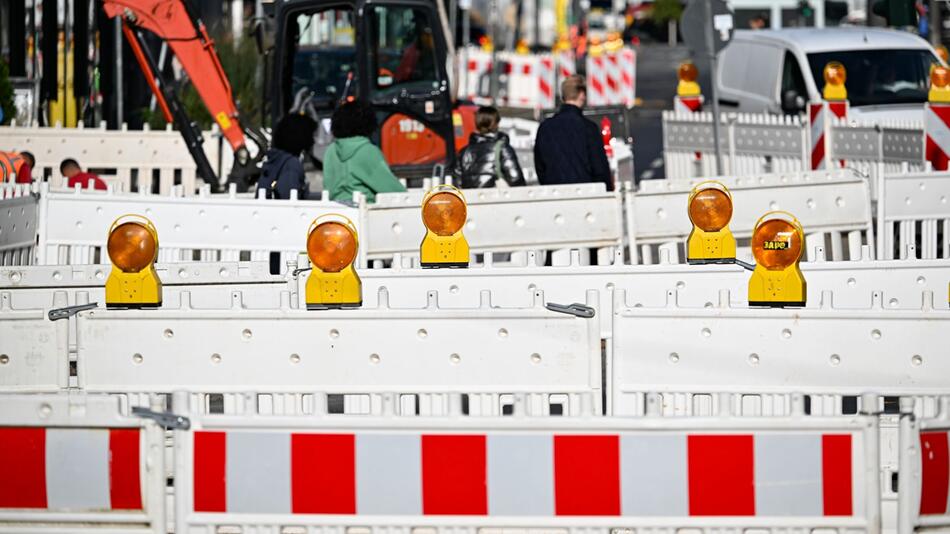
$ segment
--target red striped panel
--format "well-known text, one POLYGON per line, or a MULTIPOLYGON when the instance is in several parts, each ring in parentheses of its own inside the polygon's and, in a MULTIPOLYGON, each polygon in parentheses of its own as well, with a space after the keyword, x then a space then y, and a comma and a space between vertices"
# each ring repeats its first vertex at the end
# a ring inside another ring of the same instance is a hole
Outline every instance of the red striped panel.
POLYGON ((194 511, 199 512, 226 512, 226 432, 209 432, 199 431, 194 433, 194 511))
POLYGON ((45 428, 0 428, 0 508, 46 508, 45 432, 45 428))
POLYGON ((110 466, 110 491, 111 509, 116 510, 142 510, 142 504, 140 471, 140 429, 111 429, 109 436, 110 466))
POLYGON ((752 435, 689 435, 688 443, 689 514, 695 516, 750 516, 755 514, 754 459, 754 441, 752 435))
POLYGON ((355 436, 351 434, 291 434, 291 481, 292 513, 355 514, 356 508, 355 436))
POLYGON ((818 115, 822 109, 823 105, 821 104, 811 104, 809 107, 809 120, 812 124, 815 122, 818 115))
POLYGON ((823 510, 825 516, 849 516, 853 514, 852 463, 852 438, 850 434, 842 435, 822 435, 822 474, 823 496, 823 510))
POLYGON ((934 170, 947 170, 950 165, 950 157, 946 154, 940 148, 932 139, 928 134, 925 139, 925 159, 932 163, 934 170))
POLYGON ((818 169, 822 162, 824 158, 825 154, 825 142, 824 135, 821 135, 813 148, 811 155, 811 167, 813 170, 818 169))
POLYGON ((484 435, 421 435, 422 473, 423 513, 427 515, 487 515, 486 454, 486 441, 484 435))
POLYGON ((555 435, 554 441, 555 487, 555 515, 620 515, 620 472, 619 437, 614 435, 578 436, 580 435, 564 436, 555 435))
POLYGON ((948 433, 944 430, 939 432, 921 432, 922 471, 921 498, 920 514, 946 514, 948 503, 948 489, 950 489, 950 454, 948 454, 948 433))
POLYGON ((829 109, 834 116, 838 118, 846 118, 847 114, 848 107, 847 102, 829 102, 829 109))

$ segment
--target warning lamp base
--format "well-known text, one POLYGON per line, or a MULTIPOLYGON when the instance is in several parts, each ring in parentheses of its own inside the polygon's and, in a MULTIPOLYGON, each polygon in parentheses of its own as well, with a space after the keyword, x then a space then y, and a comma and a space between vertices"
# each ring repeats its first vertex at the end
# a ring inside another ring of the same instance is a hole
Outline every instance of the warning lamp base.
POLYGON ((729 264, 735 264, 736 261, 735 258, 713 258, 709 259, 697 258, 687 258, 687 263, 691 265, 697 265, 720 264, 724 265, 729 264))
POLYGON ((305 308, 309 311, 339 310, 342 309, 354 309, 362 307, 362 301, 354 303, 325 304, 312 304, 308 303, 305 308))
POLYGON ((424 262, 426 263, 420 263, 422 268, 434 269, 441 268, 469 268, 469 262, 445 263, 424 262))
POLYGON ((752 307, 786 308, 801 308, 805 307, 806 303, 805 301, 796 302, 794 301, 749 301, 749 306, 752 307))
POLYGON ((106 302, 106 309, 111 310, 125 310, 148 309, 156 309, 161 307, 162 303, 161 301, 153 303, 112 303, 106 302))

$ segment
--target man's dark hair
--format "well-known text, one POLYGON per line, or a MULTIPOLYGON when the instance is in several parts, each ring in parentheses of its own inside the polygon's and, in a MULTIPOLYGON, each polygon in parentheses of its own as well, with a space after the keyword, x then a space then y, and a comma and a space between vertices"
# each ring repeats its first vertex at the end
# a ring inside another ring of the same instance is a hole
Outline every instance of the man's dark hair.
POLYGON ((496 131, 500 121, 500 116, 499 112, 495 107, 489 106, 482 106, 477 109, 475 116, 475 125, 478 132, 484 134, 496 131))
POLYGON ((27 151, 23 151, 19 153, 22 157, 26 159, 31 169, 35 167, 36 162, 35 157, 31 152, 27 151))
POLYGON ((66 168, 70 166, 75 166, 81 169, 81 167, 78 162, 78 161, 72 158, 67 158, 62 160, 59 167, 61 173, 64 173, 66 168))
POLYGON ((307 116, 295 113, 286 116, 281 119, 275 127, 272 145, 273 147, 286 152, 294 156, 298 156, 303 152, 310 149, 314 141, 313 137, 317 126, 315 122, 307 116))
POLYGON ((345 138, 357 136, 363 136, 367 137, 371 136, 376 129, 377 125, 375 113, 371 107, 358 101, 342 103, 334 112, 332 116, 331 132, 335 138, 345 138))

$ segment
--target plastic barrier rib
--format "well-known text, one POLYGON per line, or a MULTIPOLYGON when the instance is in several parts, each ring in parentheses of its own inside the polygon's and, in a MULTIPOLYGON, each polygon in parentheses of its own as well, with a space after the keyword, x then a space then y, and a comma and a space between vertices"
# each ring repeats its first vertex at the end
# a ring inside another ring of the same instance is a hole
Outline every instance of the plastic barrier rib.
POLYGON ((27 265, 32 263, 35 242, 37 215, 37 198, 31 195, 28 186, 10 186, 0 186, 0 266, 15 265, 27 265))
MULTIPOLYGON (((898 526, 898 534, 910 534, 916 531, 944 530, 950 526, 950 454, 950 399, 944 398, 936 418, 919 420, 907 413, 900 420, 900 448, 898 526)), ((910 404, 902 404, 902 412, 910 412, 910 404)))
MULTIPOLYGON (((238 306, 224 310, 193 309, 186 297, 178 310, 119 311, 93 310, 79 313, 77 323, 78 384, 84 391, 134 393, 184 390, 200 393, 240 393, 246 391, 285 393, 311 393, 319 390, 342 394, 367 394, 393 391, 446 398, 457 392, 477 394, 596 394, 593 402, 599 412, 601 383, 600 317, 586 318, 546 309, 541 291, 533 308, 505 309, 491 307, 490 294, 485 292, 480 307, 452 309, 440 307, 434 293, 425 309, 390 309, 384 297, 376 309, 312 312, 291 309, 289 299, 282 299, 280 309, 252 310, 238 306)), ((590 307, 597 309, 596 294, 591 293, 590 307)))
POLYGON ((120 415, 117 399, 100 396, 33 395, 0 395, 0 532, 18 533, 79 532, 166 532, 165 514, 164 434, 158 426, 145 419, 120 415))
MULTIPOLYGON (((572 184, 574 185, 471 190, 465 192, 468 209, 468 219, 464 231, 473 253, 564 249, 574 247, 605 248, 623 246, 622 211, 618 193, 607 192, 603 184, 572 184)), ((368 259, 390 259, 396 253, 410 258, 417 256, 421 239, 425 232, 420 213, 423 191, 411 191, 407 193, 384 193, 376 196, 376 204, 368 207, 366 215, 368 259)))
MULTIPOLYGON (((750 238, 755 222, 761 214, 771 210, 781 209, 797 214, 807 232, 806 248, 809 259, 814 259, 815 246, 824 246, 828 235, 831 246, 830 255, 833 260, 847 259, 860 259, 862 244, 873 245, 873 226, 868 181, 851 171, 834 171, 829 173, 816 172, 782 175, 763 175, 744 177, 723 177, 719 180, 728 187, 733 197, 734 212, 730 228, 737 238, 750 238)), ((685 206, 694 181, 644 181, 639 192, 625 192, 630 256, 633 262, 653 263, 654 259, 653 245, 663 245, 671 251, 675 263, 680 257, 679 248, 685 241, 692 227, 685 206)))
POLYGON ((41 189, 39 204, 39 233, 37 255, 39 264, 77 264, 104 263, 108 261, 103 247, 110 224, 121 215, 133 212, 149 217, 156 226, 160 237, 159 261, 236 261, 242 259, 266 260, 270 252, 280 252, 284 260, 295 260, 297 253, 303 250, 308 226, 313 219, 322 214, 337 213, 347 216, 359 226, 359 210, 335 202, 290 200, 278 202, 259 199, 209 195, 206 189, 196 197, 161 196, 108 193, 52 192, 45 186, 41 189))
POLYGON ((905 258, 950 258, 950 173, 935 173, 891 174, 878 181, 879 189, 878 236, 882 259, 905 258))
POLYGON ((812 414, 835 415, 842 414, 842 397, 872 391, 882 395, 922 397, 939 397, 950 391, 950 364, 939 353, 939 333, 950 327, 950 311, 933 309, 933 294, 927 294, 920 310, 886 310, 878 295, 872 307, 864 310, 838 310, 833 307, 831 292, 823 293, 820 308, 795 310, 732 308, 727 293, 716 307, 696 309, 678 307, 672 290, 670 302, 662 308, 631 307, 623 292, 616 292, 612 353, 608 367, 612 400, 608 412, 620 415, 641 414, 645 409, 645 392, 656 391, 662 393, 665 414, 708 415, 716 393, 728 394, 727 400, 742 404, 744 414, 781 414, 789 412, 788 396, 793 392, 810 393, 812 414))
POLYGON ((310 418, 195 416, 193 432, 177 432, 176 501, 177 533, 208 532, 221 525, 266 529, 280 526, 399 528, 420 527, 452 528, 467 532, 494 527, 567 528, 606 533, 613 527, 635 525, 639 528, 757 528, 777 532, 784 528, 825 529, 840 532, 878 532, 877 423, 869 417, 836 418, 700 419, 689 420, 586 418, 567 421, 529 418, 427 419, 423 426, 408 419, 335 419, 320 415, 310 418))

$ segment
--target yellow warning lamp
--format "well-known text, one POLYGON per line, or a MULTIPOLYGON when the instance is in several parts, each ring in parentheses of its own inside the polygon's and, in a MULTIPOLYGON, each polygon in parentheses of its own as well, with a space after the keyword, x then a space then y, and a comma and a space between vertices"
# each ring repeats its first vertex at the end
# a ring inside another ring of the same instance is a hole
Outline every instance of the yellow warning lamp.
POLYGON ((421 267, 467 267, 469 263, 469 246, 462 232, 467 219, 467 207, 462 191, 450 185, 439 185, 427 192, 422 202, 422 218, 427 230, 420 247, 421 267))
POLYGON ((157 230, 149 219, 139 215, 127 214, 116 219, 110 228, 107 240, 107 251, 113 266, 105 286, 105 296, 107 308, 136 308, 159 307, 162 302, 162 284, 154 268, 159 245, 157 230))
POLYGON ((698 77, 698 70, 692 62, 684 61, 679 66, 677 70, 677 74, 679 81, 677 88, 677 96, 684 97, 701 96, 701 91, 700 86, 696 81, 698 77))
POLYGON ((732 198, 727 188, 718 181, 705 181, 695 186, 688 198, 688 214, 693 227, 687 241, 687 261, 691 264, 722 263, 733 263, 736 256, 736 241, 728 226, 733 214, 732 198))
POLYGON ((950 103, 950 69, 941 65, 933 67, 930 74, 931 83, 928 98, 929 102, 934 103, 950 103))
POLYGON ((799 263, 804 247, 804 233, 800 222, 790 213, 779 211, 765 213, 755 224, 751 244, 752 250, 756 263, 748 288, 750 306, 768 306, 772 307, 793 306, 804 306, 806 301, 806 283, 799 267, 799 263))
POLYGON ((590 45, 588 51, 589 55, 593 57, 599 57, 605 52, 605 48, 600 38, 598 37, 590 37, 590 45))
POLYGON ((843 64, 837 61, 830 61, 824 68, 823 74, 825 82, 823 90, 823 98, 827 101, 843 101, 847 100, 847 91, 845 87, 846 75, 846 70, 843 64))
POLYGON ((619 51, 623 46, 623 41, 621 36, 619 32, 610 32, 607 37, 607 39, 604 46, 607 51, 613 53, 619 51))
POLYGON ((528 45, 527 40, 521 38, 516 45, 516 53, 520 55, 526 55, 530 53, 530 49, 528 45))
POLYGON ((312 269, 306 283, 305 293, 307 310, 334 309, 348 307, 359 307, 362 303, 362 285, 354 266, 358 250, 358 240, 356 228, 347 217, 336 214, 327 214, 317 218, 309 225, 307 241, 307 253, 311 263, 312 269))

